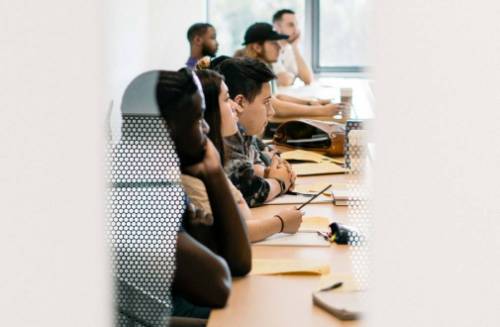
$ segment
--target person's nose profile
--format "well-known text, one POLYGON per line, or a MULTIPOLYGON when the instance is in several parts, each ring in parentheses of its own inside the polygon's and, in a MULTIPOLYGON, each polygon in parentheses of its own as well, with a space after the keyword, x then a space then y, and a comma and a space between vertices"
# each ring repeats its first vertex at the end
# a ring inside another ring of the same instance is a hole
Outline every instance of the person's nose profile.
POLYGON ((203 119, 201 120, 202 130, 204 134, 208 134, 210 130, 210 126, 209 125, 206 121, 207 120, 203 119))

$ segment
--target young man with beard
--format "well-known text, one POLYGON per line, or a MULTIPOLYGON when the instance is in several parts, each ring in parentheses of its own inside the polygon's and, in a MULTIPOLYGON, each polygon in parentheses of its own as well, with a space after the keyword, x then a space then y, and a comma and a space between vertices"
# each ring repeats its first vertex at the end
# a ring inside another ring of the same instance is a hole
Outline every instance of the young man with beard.
MULTIPOLYGON (((245 57, 257 59, 262 62, 271 69, 272 65, 278 62, 281 48, 280 42, 289 39, 288 35, 277 33, 271 24, 262 22, 251 25, 246 31, 243 44, 245 47, 235 53, 235 57, 245 57)), ((277 117, 301 117, 324 116, 333 116, 343 108, 344 104, 336 104, 330 103, 330 100, 324 100, 305 98, 299 98, 283 94, 279 94, 274 80, 271 88, 273 94, 271 102, 277 117)))
POLYGON ((186 66, 192 69, 196 66, 197 61, 203 57, 207 56, 211 57, 215 57, 218 49, 218 43, 216 39, 216 30, 211 24, 207 23, 195 23, 188 29, 187 36, 190 46, 190 56, 186 63, 186 66))

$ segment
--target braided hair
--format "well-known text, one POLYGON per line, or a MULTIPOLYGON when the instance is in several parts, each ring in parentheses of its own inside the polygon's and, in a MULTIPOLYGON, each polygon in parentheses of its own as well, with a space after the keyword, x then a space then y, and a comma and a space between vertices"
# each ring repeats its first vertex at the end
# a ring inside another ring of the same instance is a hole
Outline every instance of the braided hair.
POLYGON ((176 72, 174 71, 161 71, 158 80, 156 87, 156 98, 158 106, 163 117, 168 121, 172 120, 175 116, 179 114, 181 110, 185 110, 193 105, 193 96, 198 90, 193 78, 192 71, 186 68, 184 68, 176 72))

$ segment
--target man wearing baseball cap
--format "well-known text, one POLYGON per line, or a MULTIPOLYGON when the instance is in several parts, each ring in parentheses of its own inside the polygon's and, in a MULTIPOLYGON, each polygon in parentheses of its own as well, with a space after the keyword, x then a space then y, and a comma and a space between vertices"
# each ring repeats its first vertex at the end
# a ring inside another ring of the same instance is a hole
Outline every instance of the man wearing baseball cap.
POLYGON ((287 35, 277 33, 271 24, 260 22, 252 25, 246 31, 243 44, 244 48, 236 52, 234 56, 238 57, 242 56, 260 59, 269 65, 270 64, 277 62, 280 52, 281 47, 278 41, 288 39, 287 35))
MULTIPOLYGON (((250 26, 246 31, 243 44, 245 47, 237 51, 234 55, 236 57, 248 57, 257 59, 265 63, 271 68, 271 65, 277 62, 280 54, 281 46, 279 41, 289 39, 288 35, 278 33, 274 30, 272 24, 260 22, 250 26)), ((271 82, 273 95, 272 104, 277 116, 284 117, 292 117, 334 116, 340 109, 339 104, 333 104, 328 100, 322 100, 303 98, 298 98, 291 96, 277 93, 276 79, 271 82)), ((268 130, 266 134, 271 133, 268 130)))

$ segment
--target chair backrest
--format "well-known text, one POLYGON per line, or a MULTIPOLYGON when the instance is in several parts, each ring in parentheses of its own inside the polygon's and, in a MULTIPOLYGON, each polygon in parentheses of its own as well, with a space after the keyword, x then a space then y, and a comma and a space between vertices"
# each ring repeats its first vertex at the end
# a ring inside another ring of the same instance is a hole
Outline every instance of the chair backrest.
POLYGON ((159 115, 154 98, 154 83, 157 73, 149 72, 138 77, 130 85, 125 93, 122 105, 124 111, 121 140, 116 144, 110 145, 109 158, 109 176, 110 182, 108 208, 108 232, 113 254, 113 266, 116 283, 115 294, 119 313, 117 324, 156 326, 164 325, 172 307, 170 293, 175 270, 175 259, 177 235, 180 228, 185 207, 185 197, 180 178, 179 160, 165 122, 159 115), (131 100, 135 109, 130 108, 131 100))

